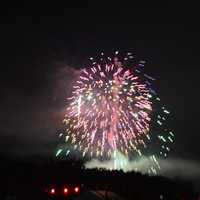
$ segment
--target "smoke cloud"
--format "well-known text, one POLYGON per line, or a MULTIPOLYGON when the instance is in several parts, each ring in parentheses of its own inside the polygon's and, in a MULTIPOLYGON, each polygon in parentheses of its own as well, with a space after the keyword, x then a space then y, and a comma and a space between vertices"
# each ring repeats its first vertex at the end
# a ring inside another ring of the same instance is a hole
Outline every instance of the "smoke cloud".
MULTIPOLYGON (((172 158, 162 159, 163 158, 158 158, 157 160, 160 166, 160 170, 157 170, 159 174, 168 177, 178 177, 189 180, 199 179, 200 177, 200 163, 198 162, 188 160, 172 158)), ((141 172, 141 173, 145 174, 152 165, 152 163, 151 159, 147 157, 143 157, 137 160, 130 160, 125 157, 125 156, 118 152, 117 158, 112 157, 111 160, 107 161, 100 161, 96 159, 94 159, 85 163, 85 167, 88 168, 104 168, 110 170, 115 169, 119 169, 125 171, 123 172, 136 171, 141 172)))
MULTIPOLYGON (((27 82, 27 86, 21 87, 21 83, 13 85, 4 83, 4 84, 0 86, 1 92, 1 102, 0 107, 1 111, 0 120, 1 124, 0 131, 0 154, 4 155, 21 156, 30 156, 34 155, 43 156, 53 156, 57 146, 59 130, 62 129, 62 120, 64 116, 67 103, 67 98, 70 93, 71 84, 72 84, 80 70, 76 70, 71 67, 62 65, 64 67, 59 67, 52 70, 46 70, 42 76, 46 81, 44 82, 38 82, 37 78, 32 78, 34 81, 27 82)), ((39 75, 36 73, 31 76, 39 75)))

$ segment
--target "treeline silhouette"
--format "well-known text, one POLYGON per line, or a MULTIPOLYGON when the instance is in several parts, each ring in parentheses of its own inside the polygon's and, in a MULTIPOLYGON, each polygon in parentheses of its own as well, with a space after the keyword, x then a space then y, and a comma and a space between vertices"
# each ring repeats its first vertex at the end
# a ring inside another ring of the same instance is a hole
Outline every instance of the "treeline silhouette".
POLYGON ((92 190, 102 190, 111 191, 125 198, 139 200, 148 199, 157 200, 155 199, 184 200, 190 200, 197 199, 197 194, 194 190, 193 183, 177 179, 171 179, 160 176, 150 176, 135 172, 131 172, 125 173, 121 171, 114 170, 110 171, 103 169, 85 169, 82 162, 66 161, 54 161, 34 163, 23 161, 8 162, 4 161, 0 167, 0 174, 1 180, 0 184, 1 190, 0 189, 1 194, 0 199, 4 199, 5 195, 18 195, 22 200, 22 196, 29 199, 46 199, 45 190, 47 188, 61 186, 64 184, 73 183, 82 184, 85 191, 92 190))

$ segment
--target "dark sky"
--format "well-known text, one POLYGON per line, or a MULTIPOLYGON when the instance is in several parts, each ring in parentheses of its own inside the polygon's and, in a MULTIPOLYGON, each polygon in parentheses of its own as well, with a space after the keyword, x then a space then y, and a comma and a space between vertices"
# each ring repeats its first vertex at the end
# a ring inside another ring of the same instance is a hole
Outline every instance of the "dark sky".
POLYGON ((63 4, 57 2, 39 3, 27 1, 26 5, 12 2, 2 6, 1 16, 0 47, 0 64, 1 68, 0 79, 0 89, 1 93, 0 106, 1 113, 0 118, 0 155, 17 155, 50 154, 57 143, 57 135, 64 112, 65 98, 68 93, 68 87, 76 73, 76 69, 80 68, 85 59, 103 50, 109 54, 117 49, 121 51, 131 51, 148 62, 147 67, 151 75, 157 78, 157 87, 163 100, 169 107, 173 114, 171 125, 176 133, 176 142, 171 156, 200 161, 199 134, 199 119, 200 107, 199 81, 200 68, 199 64, 200 48, 200 36, 197 5, 189 5, 182 2, 176 3, 168 1, 162 4, 149 2, 133 3, 122 1, 117 2, 89 1, 74 1, 63 4))

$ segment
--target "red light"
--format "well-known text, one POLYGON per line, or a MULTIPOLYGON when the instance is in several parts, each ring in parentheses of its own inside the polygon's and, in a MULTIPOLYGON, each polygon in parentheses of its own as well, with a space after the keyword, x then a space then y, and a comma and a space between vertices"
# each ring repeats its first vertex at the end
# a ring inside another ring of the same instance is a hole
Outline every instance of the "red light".
POLYGON ((63 191, 65 195, 66 194, 68 193, 68 189, 66 188, 65 187, 63 191))
POLYGON ((79 187, 75 187, 74 190, 77 194, 79 191, 79 187))
POLYGON ((55 194, 55 189, 53 187, 50 191, 51 194, 55 194))

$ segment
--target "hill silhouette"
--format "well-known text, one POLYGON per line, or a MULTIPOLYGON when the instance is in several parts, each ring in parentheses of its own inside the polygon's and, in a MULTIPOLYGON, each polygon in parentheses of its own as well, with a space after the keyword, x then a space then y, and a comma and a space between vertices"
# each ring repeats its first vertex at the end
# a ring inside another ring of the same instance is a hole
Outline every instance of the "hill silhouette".
POLYGON ((47 163, 42 162, 36 163, 18 161, 6 162, 5 159, 0 168, 0 173, 1 181, 0 185, 1 189, 1 199, 8 194, 17 194, 20 196, 30 197, 29 199, 35 198, 39 196, 45 196, 44 191, 47 187, 60 185, 68 183, 75 183, 82 184, 83 190, 88 191, 102 190, 103 191, 109 191, 128 199, 134 199, 138 200, 147 199, 168 199, 172 200, 179 199, 197 199, 197 195, 194 190, 192 183, 176 179, 171 179, 160 176, 150 176, 135 172, 129 172, 125 173, 122 171, 118 171, 114 170, 110 171, 103 169, 85 169, 82 162, 64 161, 59 161, 57 162, 51 161, 47 163))

